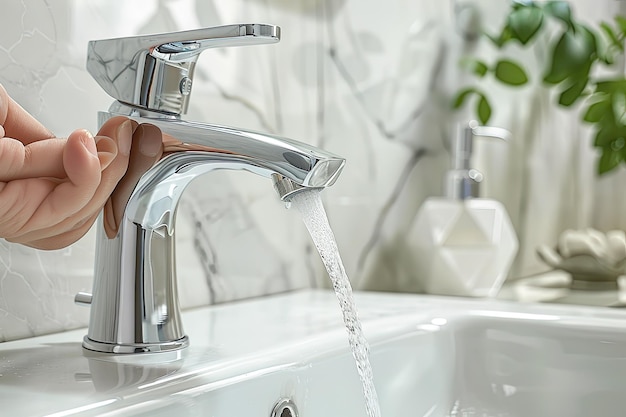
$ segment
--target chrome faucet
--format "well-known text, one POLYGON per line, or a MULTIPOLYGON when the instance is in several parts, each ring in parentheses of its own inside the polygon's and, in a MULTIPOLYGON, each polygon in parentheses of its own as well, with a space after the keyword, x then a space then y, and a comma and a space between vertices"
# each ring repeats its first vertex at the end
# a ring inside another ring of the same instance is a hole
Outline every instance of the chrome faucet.
POLYGON ((160 352, 183 348, 189 344, 181 322, 177 292, 174 239, 176 210, 182 193, 192 179, 216 169, 245 170, 271 178, 281 200, 304 189, 328 187, 335 182, 345 163, 344 159, 320 149, 285 138, 239 129, 181 120, 180 115, 186 113, 192 85, 194 69, 199 53, 207 48, 279 42, 280 27, 262 24, 237 24, 182 32, 125 38, 89 41, 87 69, 109 95, 116 99, 109 111, 99 113, 99 124, 116 115, 125 115, 141 123, 151 123, 175 140, 176 146, 140 178, 128 201, 117 235, 109 239, 100 221, 97 241, 93 295, 83 293, 77 294, 76 303, 91 305, 89 328, 83 342, 86 349, 110 353, 160 352))

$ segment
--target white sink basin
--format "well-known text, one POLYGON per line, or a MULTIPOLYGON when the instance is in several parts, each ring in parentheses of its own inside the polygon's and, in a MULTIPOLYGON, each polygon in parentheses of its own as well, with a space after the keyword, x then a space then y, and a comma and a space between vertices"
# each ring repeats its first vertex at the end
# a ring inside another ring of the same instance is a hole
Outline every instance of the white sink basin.
MULTIPOLYGON (((364 417, 365 411, 361 388, 334 293, 325 291, 304 291, 184 312, 184 324, 192 345, 182 353, 114 357, 84 354, 81 345, 84 330, 0 344, 0 400, 3 416, 77 415, 122 416, 134 415, 161 416, 269 417, 275 402, 288 397, 297 405, 300 417, 364 417)), ((365 333, 371 344, 372 364, 383 417, 413 416, 426 417, 542 417, 623 416, 626 393, 626 313, 618 310, 509 303, 492 301, 393 294, 357 293, 356 298, 365 333)))

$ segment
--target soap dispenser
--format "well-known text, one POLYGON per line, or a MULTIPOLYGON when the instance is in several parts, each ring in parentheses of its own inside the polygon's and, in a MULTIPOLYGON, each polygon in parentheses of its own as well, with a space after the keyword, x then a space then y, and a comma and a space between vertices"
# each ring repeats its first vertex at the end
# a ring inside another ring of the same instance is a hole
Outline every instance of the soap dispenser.
POLYGON ((407 237, 409 247, 413 254, 414 270, 426 293, 433 294, 484 297, 495 296, 505 280, 518 249, 518 240, 508 215, 503 205, 494 199, 478 198, 480 182, 483 178, 482 174, 471 167, 472 148, 475 137, 489 137, 508 140, 511 134, 505 129, 482 126, 473 121, 458 128, 452 143, 452 166, 446 177, 445 197, 429 197, 420 208, 412 224, 407 237))

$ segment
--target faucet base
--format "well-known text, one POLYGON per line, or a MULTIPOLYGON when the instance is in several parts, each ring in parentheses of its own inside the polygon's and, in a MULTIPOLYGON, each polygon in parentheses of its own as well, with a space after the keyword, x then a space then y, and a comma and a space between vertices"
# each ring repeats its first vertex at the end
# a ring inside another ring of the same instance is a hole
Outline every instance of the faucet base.
POLYGON ((92 351, 115 354, 155 353, 172 351, 186 348, 189 344, 189 340, 187 336, 177 340, 165 342, 155 343, 116 344, 96 341, 86 336, 83 338, 83 348, 92 351))

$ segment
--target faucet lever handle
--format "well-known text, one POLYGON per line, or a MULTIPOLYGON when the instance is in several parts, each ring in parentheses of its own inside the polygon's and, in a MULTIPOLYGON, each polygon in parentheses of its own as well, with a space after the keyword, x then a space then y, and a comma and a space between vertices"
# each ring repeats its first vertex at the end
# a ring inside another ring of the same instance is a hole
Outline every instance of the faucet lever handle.
POLYGON ((87 70, 107 93, 119 101, 143 109, 180 115, 187 111, 195 64, 201 52, 209 48, 277 43, 280 39, 280 30, 278 26, 263 24, 234 24, 186 31, 90 41, 88 45, 87 70))

